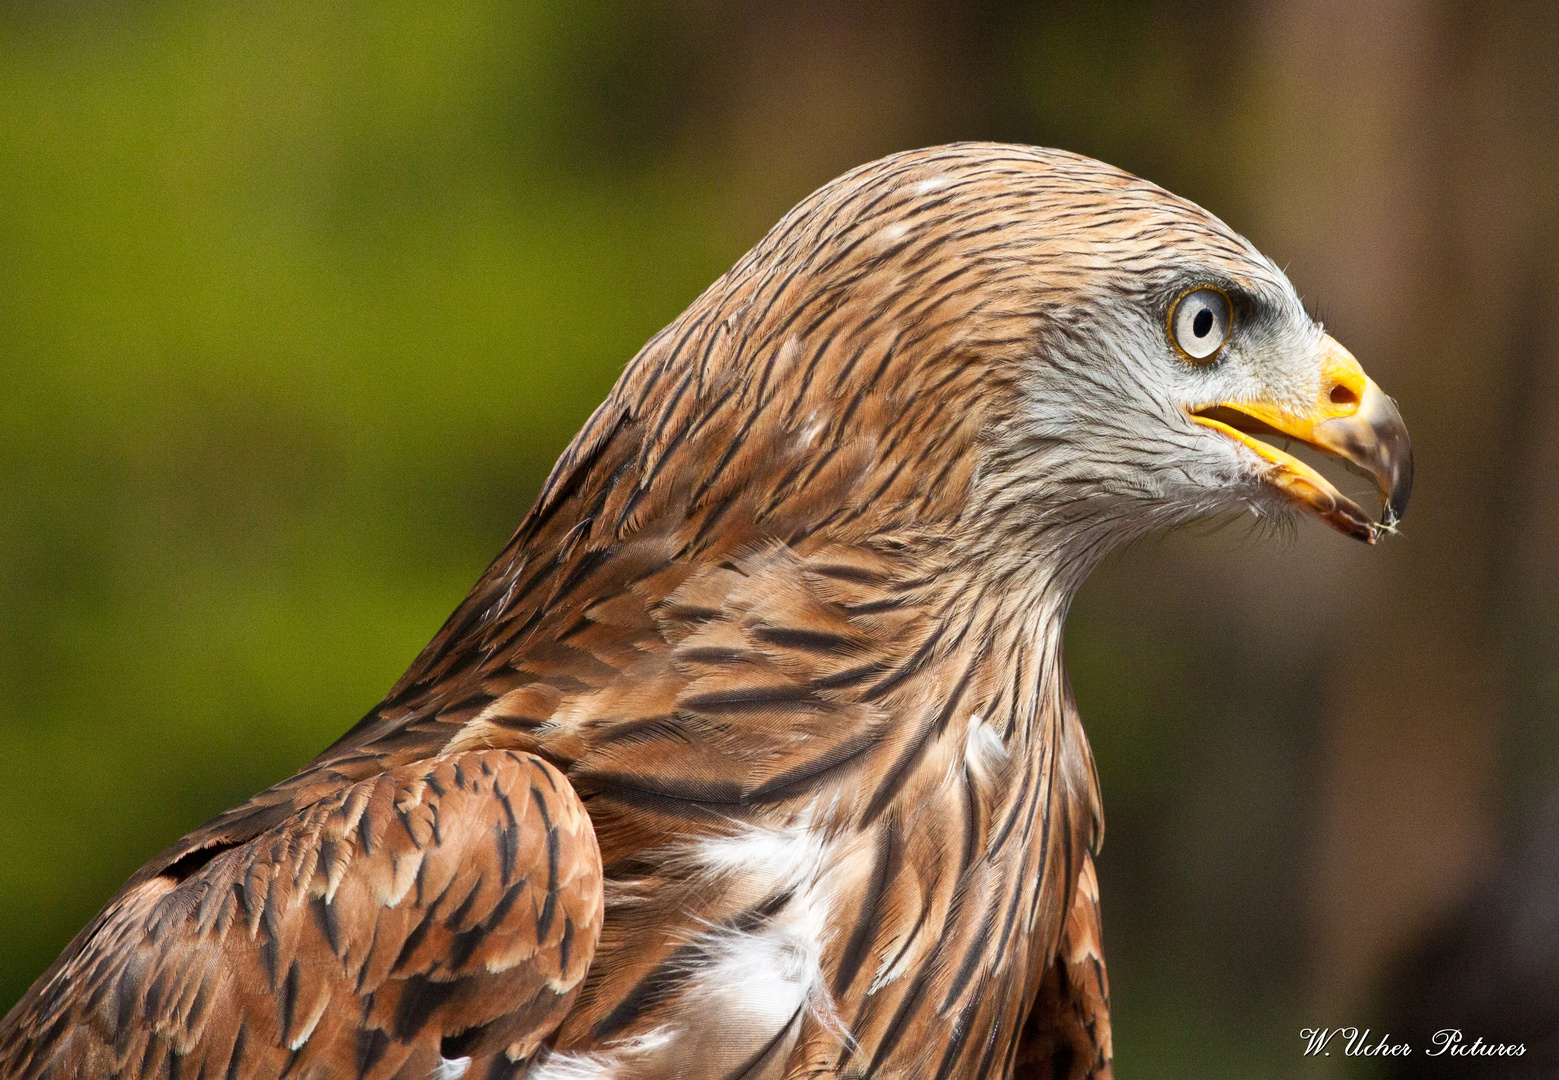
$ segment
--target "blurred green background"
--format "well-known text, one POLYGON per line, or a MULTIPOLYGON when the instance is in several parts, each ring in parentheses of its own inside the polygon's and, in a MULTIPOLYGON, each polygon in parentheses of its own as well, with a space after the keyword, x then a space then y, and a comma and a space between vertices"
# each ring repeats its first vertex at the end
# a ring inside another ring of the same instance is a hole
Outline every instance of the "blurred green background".
POLYGON ((1478 886, 1558 776, 1559 510, 1559 305, 1556 301, 1559 39, 1553 5, 1364 0, 1253 4, 1117 0, 1083 5, 595 0, 418 4, 35 2, 0 4, 0 1009, 8 1006, 132 870, 182 833, 295 769, 370 708, 442 622, 518 522, 550 464, 635 350, 805 194, 848 167, 893 150, 969 137, 1053 144, 1108 159, 1208 205, 1269 252, 1402 407, 1418 447, 1419 486, 1402 540, 1368 551, 1308 523, 1289 544, 1254 543, 1240 528, 1144 544, 1111 562, 1084 591, 1069 627, 1069 661, 1101 769, 1110 831, 1100 866, 1122 1076, 1333 1076, 1340 1063, 1301 1059, 1300 1025, 1368 1023, 1391 962, 1478 886))

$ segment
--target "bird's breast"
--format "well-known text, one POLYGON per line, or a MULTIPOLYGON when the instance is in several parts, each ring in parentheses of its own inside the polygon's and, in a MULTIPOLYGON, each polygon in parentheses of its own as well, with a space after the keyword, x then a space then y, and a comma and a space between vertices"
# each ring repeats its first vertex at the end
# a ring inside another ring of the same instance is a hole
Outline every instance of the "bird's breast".
MULTIPOLYGON (((784 821, 731 822, 715 835, 669 841, 649 860, 656 869, 609 880, 604 934, 578 1014, 565 1024, 556 1057, 531 1075, 546 1080, 588 1063, 603 1076, 666 1077, 781 1076, 801 1062, 826 1070, 849 1067, 865 1075, 887 1075, 959 1052, 972 1031, 994 1046, 1015 1040, 1034 975, 1036 937, 1053 938, 1061 915, 1045 868, 1056 852, 1041 841, 1050 797, 1042 759, 1010 760, 991 727, 973 716, 902 785, 906 794, 869 820, 839 820, 821 799, 784 821)), ((993 1051, 992 1068, 1006 1059, 993 1051)))

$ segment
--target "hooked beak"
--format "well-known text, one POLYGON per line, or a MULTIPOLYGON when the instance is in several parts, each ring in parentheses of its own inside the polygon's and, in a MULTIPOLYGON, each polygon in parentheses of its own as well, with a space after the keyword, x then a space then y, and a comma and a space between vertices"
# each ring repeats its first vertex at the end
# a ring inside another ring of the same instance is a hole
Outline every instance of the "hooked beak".
POLYGON ((1322 374, 1317 401, 1297 410, 1264 402, 1225 402, 1191 413, 1191 419, 1242 443, 1271 465, 1266 480, 1307 511, 1340 531, 1370 544, 1382 533, 1391 531, 1401 518, 1412 488, 1412 457, 1410 441, 1396 404, 1368 377, 1352 354, 1327 334, 1322 343, 1322 374), (1252 435, 1274 435, 1295 440, 1356 465, 1374 477, 1385 501, 1381 520, 1377 522, 1309 465, 1252 435))

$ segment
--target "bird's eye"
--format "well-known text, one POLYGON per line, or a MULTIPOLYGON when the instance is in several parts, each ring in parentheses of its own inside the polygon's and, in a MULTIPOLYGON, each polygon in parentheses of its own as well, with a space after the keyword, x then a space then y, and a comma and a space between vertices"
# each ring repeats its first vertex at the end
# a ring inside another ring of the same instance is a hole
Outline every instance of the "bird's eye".
POLYGON ((1222 290, 1207 285, 1192 290, 1180 297, 1171 309, 1169 321, 1170 334, 1175 346, 1191 360, 1200 362, 1208 360, 1222 347, 1229 335, 1232 318, 1230 299, 1222 290))

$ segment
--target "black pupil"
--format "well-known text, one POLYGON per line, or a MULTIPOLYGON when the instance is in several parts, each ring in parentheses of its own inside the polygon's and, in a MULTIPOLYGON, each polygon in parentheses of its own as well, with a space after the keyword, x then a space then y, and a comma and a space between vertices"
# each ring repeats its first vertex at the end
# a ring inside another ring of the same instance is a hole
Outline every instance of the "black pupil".
POLYGON ((1214 319, 1212 312, 1208 309, 1204 308, 1195 315, 1193 321, 1193 331, 1196 337, 1201 338, 1205 337, 1212 330, 1214 319))

